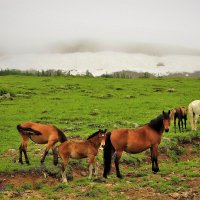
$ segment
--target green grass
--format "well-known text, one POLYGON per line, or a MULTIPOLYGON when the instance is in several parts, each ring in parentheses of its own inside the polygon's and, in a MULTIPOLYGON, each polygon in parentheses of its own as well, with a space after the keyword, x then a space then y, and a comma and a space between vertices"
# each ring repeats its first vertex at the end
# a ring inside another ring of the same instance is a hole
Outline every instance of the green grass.
MULTIPOLYGON (((126 79, 104 78, 80 77, 46 77, 24 76, 2 76, 0 79, 0 96, 9 92, 13 98, 4 99, 0 99, 0 111, 1 115, 0 126, 0 161, 0 172, 27 171, 41 168, 39 151, 44 148, 44 145, 35 145, 31 140, 28 149, 28 154, 30 158, 31 166, 17 164, 18 154, 18 150, 20 143, 20 136, 16 129, 16 125, 22 122, 29 121, 54 124, 66 133, 67 136, 85 138, 100 128, 106 128, 109 130, 120 127, 134 128, 138 125, 144 124, 156 117, 164 110, 166 111, 177 106, 187 106, 191 101, 200 97, 200 90, 198 90, 200 82, 200 78, 148 78, 126 79), (8 149, 16 149, 16 154, 11 156, 7 156, 8 149), (168 92, 170 88, 175 88, 174 92, 168 92)), ((194 178, 199 178, 198 169, 200 160, 198 158, 188 161, 179 161, 179 159, 185 152, 182 144, 194 143, 193 154, 199 152, 199 144, 194 141, 200 137, 200 131, 195 132, 191 132, 189 122, 188 125, 188 132, 173 134, 173 127, 172 125, 169 133, 164 133, 163 139, 160 147, 165 154, 169 156, 170 160, 164 162, 160 161, 160 168, 159 177, 151 174, 151 165, 144 162, 149 155, 145 153, 133 155, 127 154, 123 154, 122 159, 123 164, 129 168, 121 166, 121 170, 124 175, 131 174, 122 180, 117 179, 113 173, 108 180, 99 179, 99 182, 94 180, 90 181, 86 178, 78 179, 70 181, 69 187, 61 184, 50 187, 42 183, 38 183, 36 190, 47 198, 55 198, 61 192, 63 195, 76 198, 81 199, 111 199, 111 196, 123 199, 127 198, 124 192, 128 188, 150 187, 161 193, 167 193, 178 191, 173 185, 180 184, 180 190, 184 191, 189 187, 185 181, 180 181, 181 177, 194 178), (112 187, 106 186, 115 183, 112 187), (167 176, 172 177, 166 181, 167 176)), ((43 170, 54 175, 58 174, 58 169, 52 165, 52 155, 47 157, 43 170)), ((87 161, 70 160, 69 169, 70 174, 74 166, 78 166, 87 172, 87 161)), ((29 183, 19 188, 19 192, 30 188, 29 183)), ((98 159, 102 167, 102 154, 99 154, 98 159)))

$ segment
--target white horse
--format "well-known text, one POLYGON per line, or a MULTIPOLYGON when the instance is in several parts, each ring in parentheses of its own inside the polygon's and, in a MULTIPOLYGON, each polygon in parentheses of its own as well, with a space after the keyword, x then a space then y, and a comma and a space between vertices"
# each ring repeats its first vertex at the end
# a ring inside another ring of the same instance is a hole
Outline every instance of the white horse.
POLYGON ((190 121, 192 130, 195 130, 196 132, 197 128, 197 121, 200 114, 200 100, 195 100, 191 102, 188 107, 188 114, 190 118, 190 121))

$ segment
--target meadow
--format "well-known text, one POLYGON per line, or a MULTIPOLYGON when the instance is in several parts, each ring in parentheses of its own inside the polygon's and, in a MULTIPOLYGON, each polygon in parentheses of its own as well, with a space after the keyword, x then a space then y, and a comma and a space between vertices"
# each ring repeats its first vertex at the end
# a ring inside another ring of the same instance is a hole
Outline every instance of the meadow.
POLYGON ((200 159, 198 155, 199 149, 200 133, 199 128, 197 132, 190 131, 189 119, 187 125, 187 132, 174 134, 172 123, 169 133, 164 133, 162 142, 160 145, 160 157, 158 158, 160 165, 160 172, 156 175, 152 174, 150 160, 148 151, 143 153, 134 155, 124 154, 122 160, 122 172, 124 179, 120 180, 116 178, 114 171, 108 180, 102 179, 102 152, 99 153, 98 159, 100 168, 99 173, 99 179, 87 180, 87 163, 83 160, 71 160, 69 166, 69 175, 72 179, 67 186, 59 182, 59 171, 57 167, 53 166, 51 152, 43 166, 40 165, 40 153, 44 149, 44 145, 37 145, 30 141, 28 148, 28 153, 30 160, 31 166, 18 164, 18 150, 20 143, 20 136, 16 129, 17 124, 27 121, 32 121, 42 123, 54 124, 58 127, 66 134, 69 139, 85 139, 100 128, 110 130, 121 127, 134 128, 140 125, 147 123, 152 119, 158 116, 163 110, 167 111, 177 106, 187 106, 192 100, 199 99, 200 95, 199 87, 200 83, 200 78, 142 78, 130 79, 95 77, 80 77, 70 76, 62 77, 16 76, 0 76, 0 79, 0 127, 0 186, 4 188, 0 190, 0 197, 6 199, 14 198, 49 199, 58 199, 62 198, 71 199, 132 199, 145 198, 156 199, 173 199, 177 194, 177 198, 186 197, 200 197, 200 174, 199 167, 200 159), (32 180, 27 182, 26 177, 31 177, 31 174, 35 179, 34 184, 32 180), (13 183, 12 178, 16 180, 13 183), (51 180, 51 184, 47 183, 51 180))

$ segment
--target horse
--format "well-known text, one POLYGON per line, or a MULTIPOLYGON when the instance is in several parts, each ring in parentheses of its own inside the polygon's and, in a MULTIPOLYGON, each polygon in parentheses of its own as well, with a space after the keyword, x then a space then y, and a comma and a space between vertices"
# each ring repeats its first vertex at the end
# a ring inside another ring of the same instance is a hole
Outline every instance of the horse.
POLYGON ((195 100, 191 102, 188 106, 188 114, 190 118, 191 129, 195 131, 197 130, 197 123, 200 113, 200 100, 195 100))
POLYGON ((25 160, 27 164, 30 164, 27 154, 27 149, 29 138, 34 142, 38 144, 46 144, 46 147, 40 162, 43 163, 47 154, 48 154, 49 149, 51 148, 59 141, 62 143, 66 141, 67 141, 67 139, 64 133, 54 125, 49 125, 31 122, 26 122, 17 125, 17 129, 21 136, 21 143, 19 149, 19 163, 23 164, 22 155, 22 151, 24 154, 25 160))
POLYGON ((178 122, 179 132, 182 132, 180 131, 184 132, 184 128, 185 127, 185 131, 186 129, 187 113, 187 108, 185 107, 177 107, 171 110, 171 112, 170 117, 172 121, 173 119, 174 123, 174 131, 176 134, 176 120, 178 117, 178 122), (184 126, 183 128, 183 119, 184 121, 184 126), (181 124, 181 128, 180 126, 181 124))
POLYGON ((94 175, 97 176, 97 167, 96 163, 95 158, 98 153, 98 150, 100 146, 105 144, 106 133, 107 129, 103 130, 99 129, 98 131, 88 137, 87 140, 77 141, 67 141, 54 148, 53 152, 54 158, 54 165, 58 165, 58 155, 59 155, 62 161, 61 174, 62 172, 62 180, 63 184, 68 182, 66 177, 67 169, 67 165, 69 161, 69 158, 77 159, 88 158, 89 170, 89 180, 90 178, 91 180, 92 176, 93 167, 95 167, 95 171, 94 175))
POLYGON ((111 169, 111 162, 114 157, 114 161, 116 170, 116 174, 118 178, 122 178, 119 167, 119 162, 123 152, 124 151, 128 153, 135 154, 142 152, 150 148, 151 152, 152 170, 155 174, 159 171, 158 160, 157 162, 158 150, 158 145, 160 144, 162 135, 164 131, 167 132, 169 131, 170 123, 170 109, 168 112, 164 112, 156 118, 152 120, 148 123, 141 127, 134 129, 130 129, 124 128, 116 129, 111 132, 107 132, 107 134, 104 149, 104 168, 103 177, 106 178, 109 173, 111 169))

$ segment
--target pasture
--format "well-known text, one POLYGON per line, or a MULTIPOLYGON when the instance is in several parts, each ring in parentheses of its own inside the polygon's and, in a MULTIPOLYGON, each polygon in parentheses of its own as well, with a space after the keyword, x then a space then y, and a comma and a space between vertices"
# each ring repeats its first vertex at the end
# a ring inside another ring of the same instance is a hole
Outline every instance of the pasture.
POLYGON ((39 145, 30 141, 28 147, 28 154, 31 165, 22 165, 18 163, 20 136, 16 128, 17 124, 28 121, 53 124, 63 131, 69 140, 84 139, 99 129, 106 129, 110 130, 121 127, 132 128, 148 123, 152 119, 158 116, 163 110, 167 111, 178 106, 187 106, 193 100, 200 98, 200 92, 199 88, 200 78, 142 78, 132 79, 80 77, 69 76, 65 77, 13 76, 0 76, 0 83, 0 129, 0 198, 9 199, 13 198, 18 199, 26 198, 35 199, 114 199, 167 199, 182 198, 189 199, 200 198, 200 175, 199 166, 200 160, 199 155, 200 145, 200 125, 196 132, 191 131, 188 119, 187 124, 187 131, 182 133, 174 133, 173 123, 171 123, 170 131, 164 134, 159 149, 158 159, 160 170, 157 175, 151 173, 151 164, 148 151, 138 154, 123 154, 121 161, 121 171, 124 177, 123 179, 117 179, 114 172, 106 179, 102 178, 103 170, 103 160, 101 150, 98 155, 99 171, 98 178, 88 179, 88 166, 86 160, 70 160, 67 176, 69 181, 68 185, 60 183, 60 176, 58 167, 54 166, 51 150, 43 165, 40 164, 41 155, 45 149, 45 145, 39 145))

